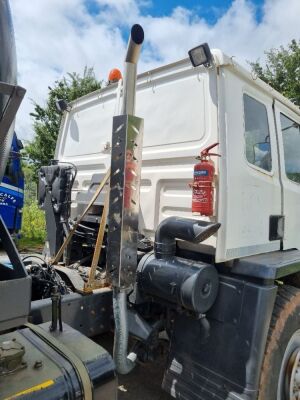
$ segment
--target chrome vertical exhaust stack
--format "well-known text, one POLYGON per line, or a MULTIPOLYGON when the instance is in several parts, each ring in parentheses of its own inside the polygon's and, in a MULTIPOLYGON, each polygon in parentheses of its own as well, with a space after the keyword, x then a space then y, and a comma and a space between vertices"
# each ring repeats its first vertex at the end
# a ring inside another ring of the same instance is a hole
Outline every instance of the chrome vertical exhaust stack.
POLYGON ((126 55, 125 60, 126 63, 130 63, 137 64, 140 54, 141 47, 144 40, 144 33, 143 28, 138 24, 132 25, 130 37, 128 43, 127 51, 126 55))
POLYGON ((112 147, 111 162, 110 193, 108 234, 107 239, 108 244, 107 255, 107 268, 113 288, 113 305, 115 325, 114 359, 118 373, 123 374, 129 373, 135 365, 136 355, 132 353, 128 355, 128 329, 127 306, 127 294, 134 284, 136 279, 139 207, 140 183, 143 136, 143 119, 135 117, 135 104, 137 69, 137 65, 144 37, 144 32, 141 26, 136 24, 132 26, 125 59, 125 67, 123 83, 123 92, 122 115, 113 117, 112 147))
POLYGON ((122 114, 135 115, 135 100, 136 88, 137 66, 143 41, 144 41, 144 33, 143 29, 140 25, 136 24, 132 26, 125 59, 125 67, 123 85, 123 93, 122 114))
POLYGON ((123 83, 123 99, 121 115, 115 116, 113 120, 111 167, 108 242, 108 251, 107 264, 113 286, 126 289, 134 284, 137 265, 137 248, 139 200, 143 132, 143 119, 135 117, 135 103, 137 68, 137 64, 144 37, 143 27, 137 24, 132 26, 125 59, 125 69, 123 83))

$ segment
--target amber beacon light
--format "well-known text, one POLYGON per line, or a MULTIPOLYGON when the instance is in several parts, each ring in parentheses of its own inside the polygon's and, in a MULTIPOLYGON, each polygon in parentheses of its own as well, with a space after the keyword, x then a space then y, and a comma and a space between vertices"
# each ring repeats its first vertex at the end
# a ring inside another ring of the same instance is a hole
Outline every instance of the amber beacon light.
POLYGON ((122 79, 122 74, 120 70, 116 68, 115 68, 113 69, 109 72, 108 80, 110 84, 111 83, 117 82, 122 79))

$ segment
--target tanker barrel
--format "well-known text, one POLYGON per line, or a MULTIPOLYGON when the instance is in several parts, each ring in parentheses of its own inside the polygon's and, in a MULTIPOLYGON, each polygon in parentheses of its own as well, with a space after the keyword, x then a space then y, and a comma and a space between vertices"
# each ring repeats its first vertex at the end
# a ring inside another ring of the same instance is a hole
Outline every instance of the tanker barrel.
POLYGON ((25 93, 25 89, 16 86, 17 80, 16 56, 14 35, 11 14, 8 0, 0 0, 0 49, 1 53, 0 64, 0 183, 3 177, 10 152, 14 131, 14 119, 16 113, 25 93))

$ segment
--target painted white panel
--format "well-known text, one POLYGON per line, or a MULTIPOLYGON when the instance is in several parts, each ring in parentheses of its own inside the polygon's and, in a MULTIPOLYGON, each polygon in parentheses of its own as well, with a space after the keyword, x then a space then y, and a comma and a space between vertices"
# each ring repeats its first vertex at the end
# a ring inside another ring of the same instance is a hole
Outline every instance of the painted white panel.
POLYGON ((65 133, 64 153, 64 157, 85 156, 103 152, 106 142, 111 141, 112 123, 112 117, 114 112, 115 102, 115 98, 110 95, 110 99, 106 101, 101 97, 96 101, 92 102, 88 107, 79 107, 74 109, 70 113, 65 133))
POLYGON ((283 214, 285 217, 284 236, 283 245, 284 249, 296 248, 300 249, 300 238, 299 234, 300 230, 300 184, 292 181, 287 177, 285 169, 285 161, 283 139, 281 131, 281 126, 280 113, 284 114, 284 115, 300 125, 300 117, 295 113, 280 102, 276 101, 275 106, 276 119, 279 135, 279 143, 281 162, 283 193, 283 214))
POLYGON ((252 84, 225 68, 223 72, 220 96, 222 101, 222 111, 225 115, 223 124, 225 131, 220 144, 221 155, 220 188, 220 197, 218 203, 218 219, 222 226, 218 234, 217 257, 218 262, 249 255, 261 253, 280 249, 280 241, 269 241, 269 219, 271 215, 281 215, 281 193, 275 129, 272 108, 272 97, 264 94, 254 83, 252 84), (272 171, 268 172, 249 163, 246 158, 245 150, 243 92, 266 105, 272 153, 272 171))
POLYGON ((204 136, 205 121, 204 104, 205 99, 204 90, 204 79, 199 80, 196 75, 190 75, 177 80, 169 80, 165 82, 157 83, 139 91, 137 97, 137 105, 136 109, 137 115, 145 119, 144 128, 144 147, 169 145, 179 143, 198 141, 204 136))
MULTIPOLYGON (((145 119, 144 128, 144 148, 155 146, 178 144, 188 142, 199 141, 205 134, 205 119, 204 104, 205 100, 204 85, 204 79, 200 79, 194 74, 177 79, 160 80, 139 88, 137 95, 136 115, 145 119)), ((115 96, 110 95, 101 97, 84 106, 75 107, 70 113, 65 131, 65 137, 63 153, 64 157, 85 156, 103 152, 105 144, 111 140, 112 120, 115 108, 115 96)))

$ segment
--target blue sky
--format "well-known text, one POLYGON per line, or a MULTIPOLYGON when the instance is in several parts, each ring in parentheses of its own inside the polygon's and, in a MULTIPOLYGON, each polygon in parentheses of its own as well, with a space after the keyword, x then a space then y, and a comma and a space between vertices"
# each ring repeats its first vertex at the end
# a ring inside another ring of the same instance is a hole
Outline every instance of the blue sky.
MULTIPOLYGON (((194 16, 198 16, 199 18, 203 18, 210 24, 214 24, 231 6, 233 2, 232 0, 161 0, 163 1, 155 0, 146 0, 144 1, 140 1, 140 9, 143 14, 149 14, 154 17, 162 17, 170 15, 175 8, 182 7, 190 10, 194 16)), ((264 0, 249 0, 249 3, 252 3, 255 8, 256 19, 259 23, 263 17, 262 9, 264 4, 264 0)), ((95 0, 86 0, 86 6, 92 15, 97 15, 103 7, 95 0)))
MULTIPOLYGON (((152 1, 152 4, 146 5, 144 9, 148 9, 151 15, 158 17, 165 16, 170 14, 174 8, 179 7, 183 7, 192 10, 194 14, 205 19, 208 23, 213 24, 217 21, 217 19, 229 9, 232 4, 232 0, 200 0, 166 0, 162 1, 152 1)), ((251 2, 257 6, 262 6, 263 2, 262 0, 256 0, 251 2)), ((258 7, 259 11, 260 7, 258 7)))
POLYGON ((139 66, 140 72, 186 57, 189 49, 207 41, 212 48, 219 48, 247 67, 247 61, 264 60, 264 50, 285 45, 294 38, 300 39, 299 23, 300 7, 300 0, 134 0, 29 0, 24 7, 24 0, 10 0, 15 28, 19 70, 19 83, 27 88, 27 96, 21 107, 17 121, 17 128, 22 139, 32 137, 32 122, 28 114, 32 111, 32 100, 43 104, 47 97, 48 87, 68 72, 82 73, 85 66, 93 67, 98 78, 105 80, 111 68, 116 67, 122 69, 127 40, 128 32, 132 24, 139 23, 145 28, 145 41, 139 66))

